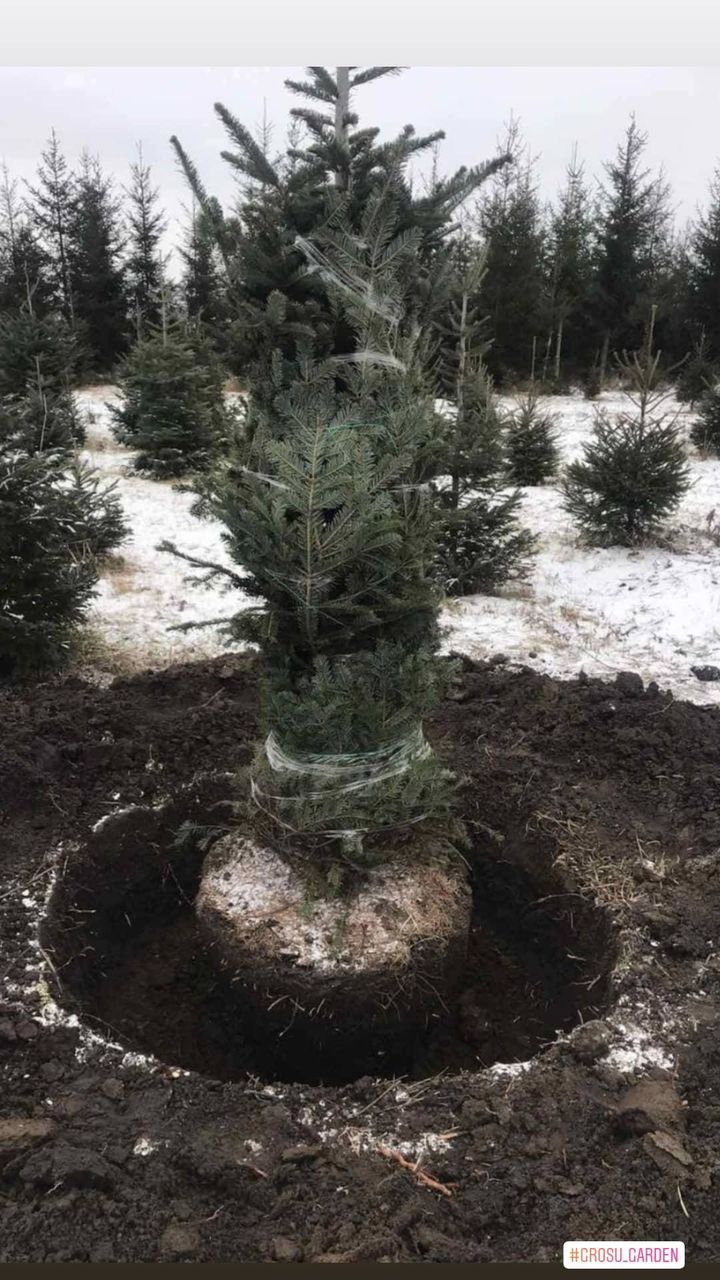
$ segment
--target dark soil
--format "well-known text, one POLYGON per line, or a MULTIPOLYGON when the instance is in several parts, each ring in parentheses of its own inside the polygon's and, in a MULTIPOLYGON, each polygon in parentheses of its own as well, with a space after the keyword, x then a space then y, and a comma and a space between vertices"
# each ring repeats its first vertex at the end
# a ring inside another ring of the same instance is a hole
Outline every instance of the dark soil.
POLYGON ((247 761, 256 712, 252 664, 228 659, 117 681, 104 691, 72 679, 0 692, 0 913, 0 1069, 0 1261, 380 1261, 468 1262, 556 1260, 566 1238, 685 1239, 691 1261, 718 1260, 718 965, 714 951, 720 905, 720 714, 640 687, 638 680, 558 682, 534 673, 466 663, 462 680, 429 732, 463 782, 462 799, 476 889, 474 946, 458 1005, 406 1057, 343 1085, 289 1082, 325 1078, 322 1065, 283 1058, 259 1033, 244 1047, 220 1020, 188 905, 199 851, 174 848, 175 810, 135 862, 83 862, 103 834, 90 831, 102 817, 132 805, 154 806, 166 797, 203 815, 228 784, 202 780, 247 761), (84 1021, 104 1031, 95 1041, 66 1018, 47 1026, 45 983, 55 981, 37 945, 38 917, 50 876, 58 864, 68 888, 52 939, 65 1004, 80 1000, 84 1021), (604 1053, 623 1048, 630 1021, 677 1062, 673 1072, 604 1053), (422 1168, 453 1191, 443 1197, 377 1149, 424 1153, 422 1168), (623 1102, 629 1086, 644 1076, 655 1077, 665 1105, 623 1102), (491 1062, 521 1060, 540 1051, 526 1072, 483 1070, 491 1062), (607 1019, 555 1040, 555 1032, 599 1016, 607 1019), (150 1064, 126 1052, 126 1046, 158 1055, 150 1064), (386 1077, 400 1066, 407 1079, 398 1087, 386 1077))

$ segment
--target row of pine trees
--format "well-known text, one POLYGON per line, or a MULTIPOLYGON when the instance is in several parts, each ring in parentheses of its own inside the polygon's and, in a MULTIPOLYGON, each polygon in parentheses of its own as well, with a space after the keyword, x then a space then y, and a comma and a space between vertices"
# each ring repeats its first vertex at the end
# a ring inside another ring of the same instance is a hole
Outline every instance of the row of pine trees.
MULTIPOLYGON (((713 178, 706 207, 681 231, 674 223, 671 188, 662 172, 652 173, 645 163, 647 140, 634 118, 599 180, 588 178, 575 150, 568 164, 565 186, 549 206, 540 198, 538 161, 530 154, 517 122, 510 123, 500 151, 509 158, 459 214, 463 228, 454 250, 460 261, 474 243, 483 242, 488 249, 481 301, 493 340, 486 362, 499 387, 531 381, 558 389, 581 380, 591 390, 604 384, 612 367, 612 352, 638 348, 651 304, 656 307, 656 338, 670 364, 698 354, 709 364, 720 359, 720 170, 713 178)), ((0 312, 19 309, 31 299, 35 314, 60 313, 80 339, 79 376, 108 376, 139 335, 161 323, 163 304, 206 324, 215 342, 242 377, 244 349, 224 332, 232 313, 217 226, 202 193, 193 198, 182 248, 180 281, 171 280, 162 248, 168 221, 140 147, 125 188, 118 190, 95 157, 85 153, 73 170, 54 131, 41 157, 34 183, 21 185, 5 171, 0 192, 0 312)), ((252 195, 259 185, 278 185, 267 129, 258 140, 243 131, 241 156, 230 150, 224 155, 241 180, 239 203, 221 229, 230 256, 252 217, 252 195)), ((297 126, 312 130, 312 112, 299 108, 285 154, 291 199, 312 223, 313 194, 297 126)), ((413 156, 437 146, 440 134, 411 139, 413 156)), ((218 116, 232 138, 240 123, 222 106, 218 116)), ((424 198, 429 210, 444 183, 434 175, 424 198)), ((265 227, 265 253, 273 251, 273 232, 265 227)))
MULTIPOLYGON (((682 247, 672 233, 666 181, 643 170, 644 139, 633 120, 595 200, 574 158, 557 208, 542 209, 534 172, 515 124, 497 156, 424 185, 412 181, 412 162, 437 148, 442 132, 418 136, 410 125, 389 141, 355 113, 364 85, 397 69, 314 68, 287 87, 299 98, 285 146, 272 153, 267 132, 257 138, 221 103, 215 112, 229 142, 223 156, 238 181, 236 202, 227 210, 205 189, 199 167, 176 137, 171 142, 187 181, 192 208, 181 286, 171 283, 161 251, 166 222, 149 168, 139 152, 122 202, 97 161, 85 156, 72 172, 53 133, 33 183, 23 192, 5 175, 0 242, 0 550, 17 571, 6 608, 6 662, 43 659, 45 605, 52 622, 52 596, 37 589, 34 562, 52 584, 84 576, 86 600, 98 575, 98 559, 124 536, 118 501, 74 461, 85 430, 72 390, 90 377, 115 377, 124 395, 112 418, 117 439, 133 448, 136 468, 159 477, 188 476, 202 510, 221 520, 242 573, 251 513, 261 522, 266 487, 289 488, 275 475, 295 430, 317 413, 339 440, 323 442, 339 465, 342 433, 374 432, 388 394, 398 415, 395 450, 406 449, 400 402, 423 404, 417 457, 396 492, 429 496, 437 541, 431 577, 445 595, 492 590, 526 573, 535 542, 521 521, 522 487, 548 482, 560 469, 553 422, 540 394, 582 377, 593 397, 613 374, 637 395, 637 409, 618 422, 601 413, 588 455, 559 477, 567 509, 588 542, 633 545, 654 533, 688 487, 685 445, 653 397, 669 374, 681 372, 686 398, 704 400, 693 441, 702 449, 720 453, 720 400, 713 368, 720 351, 720 321, 710 305, 712 270, 720 271, 720 185, 682 247), (495 386, 528 384, 513 414, 499 404, 495 386), (237 375, 246 393, 243 415, 223 392, 228 372, 237 375), (47 530, 40 529, 35 485, 49 514, 47 530), (24 610, 42 613, 29 640, 24 610), (71 490, 70 526, 60 518, 71 490), (388 300, 375 293, 386 279, 388 300), (348 404, 348 420, 332 419, 348 404)), ((66 644, 61 631, 48 646, 53 653, 66 644)), ((316 517, 322 523, 342 499, 316 517)))
POLYGON ((34 182, 21 184, 4 167, 0 189, 0 314, 30 309, 40 320, 49 315, 62 317, 79 345, 75 373, 85 379, 110 376, 139 336, 162 323, 163 309, 170 307, 192 318, 202 316, 209 322, 219 321, 220 287, 216 251, 201 220, 191 208, 181 250, 182 276, 179 284, 170 279, 162 241, 168 223, 140 145, 125 188, 120 189, 104 171, 98 158, 86 152, 72 169, 53 130, 43 152, 34 182))

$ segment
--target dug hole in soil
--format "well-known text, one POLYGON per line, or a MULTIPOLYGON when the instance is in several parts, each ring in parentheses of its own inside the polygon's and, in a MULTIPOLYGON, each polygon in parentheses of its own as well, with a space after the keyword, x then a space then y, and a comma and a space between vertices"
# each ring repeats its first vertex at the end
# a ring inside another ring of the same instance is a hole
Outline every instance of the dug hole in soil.
POLYGON ((256 696, 252 661, 227 658, 119 680, 104 690, 71 678, 0 692, 2 824, 0 1059, 4 1076, 0 1133, 1 1261, 539 1261, 556 1259, 566 1238, 684 1239, 695 1262, 717 1258, 717 1023, 719 962, 714 950, 720 895, 720 719, 716 710, 682 703, 633 677, 562 682, 497 662, 481 666, 465 661, 461 680, 427 731, 434 745, 462 781, 460 805, 468 830, 474 909, 469 953, 454 1000, 398 1044, 323 1046, 247 1009, 222 977, 199 934, 193 904, 205 850, 191 833, 178 844, 180 828, 227 824, 228 766, 247 763, 255 730, 256 696))

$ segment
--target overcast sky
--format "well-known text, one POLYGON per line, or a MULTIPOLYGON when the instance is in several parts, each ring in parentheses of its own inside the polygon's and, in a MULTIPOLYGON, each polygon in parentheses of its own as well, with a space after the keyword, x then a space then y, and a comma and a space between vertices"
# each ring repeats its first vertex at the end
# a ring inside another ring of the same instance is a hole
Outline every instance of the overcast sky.
MULTIPOLYGON (((671 183, 679 222, 686 220, 704 199, 720 147, 717 125, 720 90, 720 68, 422 67, 359 89, 355 104, 363 123, 377 125, 389 136, 410 121, 419 132, 445 129, 439 164, 444 172, 492 156, 510 114, 517 116, 532 152, 539 157, 538 172, 543 197, 554 197, 575 141, 589 177, 601 174, 602 162, 612 154, 633 111, 649 137, 647 160, 653 168, 662 164, 671 183)), ((3 125, 0 152, 14 177, 31 177, 49 130, 54 127, 70 160, 75 160, 84 147, 99 155, 105 168, 122 184, 126 182, 136 143, 140 141, 171 221, 171 241, 175 242, 188 195, 167 140, 175 131, 196 163, 209 190, 225 201, 232 196, 233 177, 218 154, 226 141, 212 104, 221 100, 251 129, 262 120, 264 107, 275 128, 275 142, 282 143, 289 107, 298 101, 283 87, 285 77, 303 78, 301 67, 200 67, 122 68, 0 67, 0 119, 3 125)))

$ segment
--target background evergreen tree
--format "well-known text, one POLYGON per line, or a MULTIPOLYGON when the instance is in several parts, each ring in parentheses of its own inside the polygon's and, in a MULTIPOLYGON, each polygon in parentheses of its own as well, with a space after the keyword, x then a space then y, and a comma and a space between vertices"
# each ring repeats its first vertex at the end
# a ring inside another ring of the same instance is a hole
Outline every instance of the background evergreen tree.
POLYGON ((522 496, 507 487, 503 441, 504 424, 494 401, 492 385, 483 362, 488 346, 486 324, 478 301, 485 269, 485 253, 476 246, 467 249, 465 265, 457 271, 447 317, 442 372, 443 391, 451 398, 443 420, 443 446, 439 469, 443 478, 433 484, 440 522, 439 559, 443 589, 454 595, 493 591, 509 579, 525 576, 534 539, 517 521, 522 496))
POLYGON ((564 367, 575 376, 586 364, 589 356, 587 315, 592 275, 592 213, 582 165, 578 161, 576 147, 566 170, 566 181, 555 209, 551 211, 548 236, 549 314, 551 329, 551 348, 549 369, 554 387, 559 390, 564 367))
POLYGON ((595 546, 635 545, 651 537, 665 517, 675 509, 689 486, 689 476, 684 449, 676 424, 677 415, 664 413, 661 408, 670 393, 661 384, 658 355, 653 348, 655 314, 653 309, 643 348, 631 357, 622 357, 619 362, 625 375, 634 385, 630 394, 635 411, 611 416, 602 411, 598 413, 592 438, 584 447, 584 457, 568 465, 562 485, 566 509, 578 524, 585 539, 595 546))
POLYGON ((535 166, 520 135, 518 122, 512 121, 508 128, 504 149, 513 159, 513 163, 500 169, 494 177, 488 194, 481 200, 479 208, 479 228, 488 251, 487 270, 483 284, 483 297, 493 336, 493 345, 488 355, 488 367, 499 382, 508 384, 531 375, 534 346, 546 335, 545 240, 541 205, 538 196, 535 166))
POLYGON ((700 400, 699 411, 697 418, 691 427, 691 441, 701 453, 720 456, 720 385, 716 377, 707 384, 700 400))
POLYGON ((73 196, 69 251, 70 270, 73 292, 75 321, 81 328, 87 374, 108 376, 128 345, 127 302, 124 277, 120 259, 123 246, 119 218, 119 208, 110 179, 103 174, 99 161, 86 154, 82 158, 73 196))
POLYGON ((597 227, 597 249, 593 288, 592 309, 597 342, 600 383, 604 384, 610 351, 636 350, 641 343, 648 293, 658 270, 668 218, 667 187, 662 177, 652 179, 648 170, 641 167, 648 137, 640 131, 633 115, 614 160, 604 165, 607 181, 600 191, 597 227))
POLYGON ((131 166, 131 184, 128 190, 128 231, 126 269, 131 312, 136 333, 139 337, 150 327, 157 326, 161 320, 164 268, 161 246, 162 237, 167 225, 164 213, 158 206, 159 192, 152 184, 150 167, 144 162, 141 143, 137 145, 137 159, 131 166))
POLYGON ((37 185, 29 187, 31 198, 29 206, 31 220, 47 255, 54 305, 59 308, 67 322, 74 324, 73 284, 71 276, 71 230, 76 192, 75 179, 61 150, 59 141, 53 128, 37 172, 37 185))
POLYGON ((205 216, 194 199, 183 244, 179 251, 183 266, 181 289, 185 312, 190 319, 206 326, 213 336, 219 335, 220 326, 228 321, 228 311, 224 291, 226 287, 219 262, 215 235, 205 216))
POLYGON ((224 379, 222 367, 207 338, 198 327, 176 320, 164 320, 159 329, 149 330, 133 347, 121 367, 119 385, 124 394, 122 407, 112 409, 116 435, 121 442, 136 450, 135 468, 161 476, 174 476, 207 468, 220 446, 227 443, 233 431, 234 421, 232 411, 226 406, 223 391, 224 379))
POLYGON ((506 423, 507 474, 511 483, 522 486, 541 485, 554 476, 558 468, 559 456, 555 435, 556 421, 545 407, 536 391, 530 390, 519 402, 517 407, 506 423))
POLYGON ((14 313, 30 299, 36 312, 43 315, 53 308, 53 295, 48 258, 18 197, 16 182, 11 180, 7 167, 3 165, 0 183, 0 312, 8 310, 14 313))
POLYGON ((681 402, 688 403, 691 409, 711 390, 718 377, 718 362, 711 358, 709 345, 705 334, 702 330, 688 357, 683 363, 675 383, 675 394, 681 402))
POLYGON ((57 453, 37 453, 32 456, 0 443, 0 676, 59 662, 67 655, 73 633, 85 616, 98 577, 97 558, 118 544, 126 533, 118 500, 110 490, 102 489, 95 475, 81 468, 68 468, 57 453))
POLYGON ((59 314, 37 316, 31 296, 18 311, 0 314, 0 437, 7 441, 11 439, 30 452, 45 449, 71 449, 84 439, 84 422, 75 404, 72 392, 79 356, 77 336, 59 314))
POLYGON ((704 334, 710 356, 716 361, 720 361, 720 165, 715 171, 710 184, 708 206, 699 215, 691 229, 689 243, 689 319, 697 340, 700 334, 704 334))

